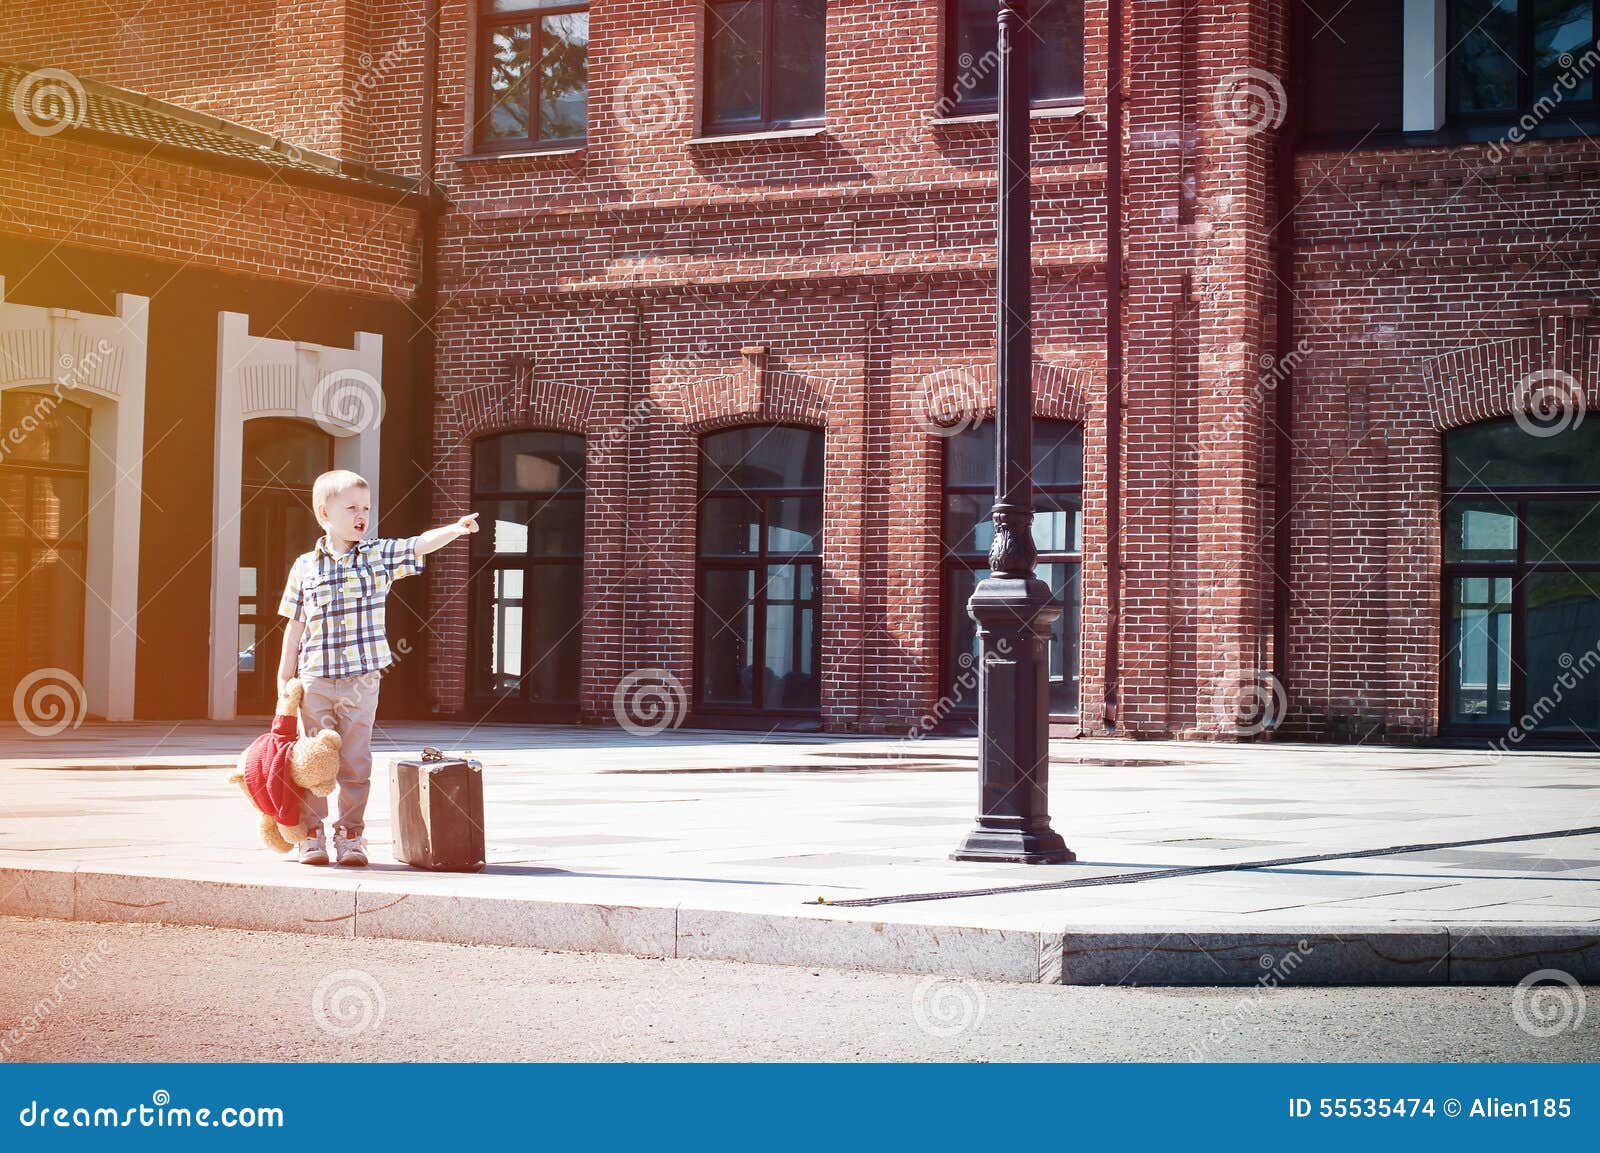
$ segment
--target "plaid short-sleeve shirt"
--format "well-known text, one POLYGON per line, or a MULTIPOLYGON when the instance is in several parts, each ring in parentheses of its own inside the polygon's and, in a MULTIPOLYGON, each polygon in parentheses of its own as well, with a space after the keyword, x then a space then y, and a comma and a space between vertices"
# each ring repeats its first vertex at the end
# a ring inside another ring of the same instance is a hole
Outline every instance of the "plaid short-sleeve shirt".
POLYGON ((424 571, 425 559, 416 553, 417 537, 361 541, 344 554, 333 554, 322 537, 313 550, 298 557, 291 568, 278 611, 281 616, 306 623, 299 654, 298 672, 303 675, 337 678, 359 675, 388 667, 394 661, 386 637, 385 602, 394 581, 424 571))

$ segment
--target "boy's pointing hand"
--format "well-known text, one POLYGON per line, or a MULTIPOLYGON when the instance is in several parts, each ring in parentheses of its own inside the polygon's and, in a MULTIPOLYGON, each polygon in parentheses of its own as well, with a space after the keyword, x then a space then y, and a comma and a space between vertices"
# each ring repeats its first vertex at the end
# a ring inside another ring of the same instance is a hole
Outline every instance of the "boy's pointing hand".
POLYGON ((479 513, 474 512, 460 517, 454 526, 459 534, 472 534, 479 531, 478 520, 479 513))

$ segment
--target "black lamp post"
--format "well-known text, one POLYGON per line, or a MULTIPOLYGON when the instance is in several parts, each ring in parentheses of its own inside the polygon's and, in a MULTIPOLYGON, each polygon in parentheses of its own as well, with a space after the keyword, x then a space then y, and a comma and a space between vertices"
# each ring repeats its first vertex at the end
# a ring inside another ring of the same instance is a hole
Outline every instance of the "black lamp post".
POLYGON ((1048 650, 1051 626, 1062 612, 1049 587, 1035 575, 1037 551, 1033 541, 1030 136, 1030 90, 1028 56, 1029 0, 999 0, 998 396, 996 410, 997 458, 993 540, 989 555, 991 575, 978 584, 967 606, 980 638, 980 806, 976 827, 952 855, 952 859, 1056 864, 1077 859, 1050 823, 1048 812, 1048 650))

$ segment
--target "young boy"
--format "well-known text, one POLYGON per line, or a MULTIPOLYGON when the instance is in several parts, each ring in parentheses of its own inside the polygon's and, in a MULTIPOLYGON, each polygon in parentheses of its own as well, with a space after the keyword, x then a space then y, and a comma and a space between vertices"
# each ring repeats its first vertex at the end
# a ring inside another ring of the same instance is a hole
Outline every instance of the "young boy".
MULTIPOLYGON (((367 866, 364 820, 372 763, 370 743, 382 671, 394 662, 386 639, 385 600, 395 580, 424 571, 424 556, 478 529, 476 512, 462 517, 456 523, 403 539, 363 539, 371 520, 368 482, 355 472, 336 470, 319 475, 313 488, 313 510, 325 535, 292 565, 278 611, 287 621, 277 678, 280 696, 288 680, 298 675, 305 686, 300 725, 305 732, 331 726, 343 737, 338 785, 339 818, 335 828, 335 861, 342 866, 367 866)), ((300 863, 325 866, 329 860, 323 827, 328 811, 327 797, 305 796, 301 819, 311 832, 296 848, 300 863)))

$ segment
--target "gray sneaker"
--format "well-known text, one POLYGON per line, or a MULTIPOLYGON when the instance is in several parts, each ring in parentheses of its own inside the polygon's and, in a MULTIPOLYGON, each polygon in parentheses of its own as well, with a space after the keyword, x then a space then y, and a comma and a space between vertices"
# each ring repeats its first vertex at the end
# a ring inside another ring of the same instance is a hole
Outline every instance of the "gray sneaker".
POLYGON ((327 865, 329 861, 324 830, 319 826, 309 838, 299 843, 297 847, 299 863, 307 865, 327 865))
POLYGON ((364 836, 349 837, 342 828, 336 828, 335 833, 335 849, 337 865, 349 867, 363 867, 368 865, 367 844, 364 836))

